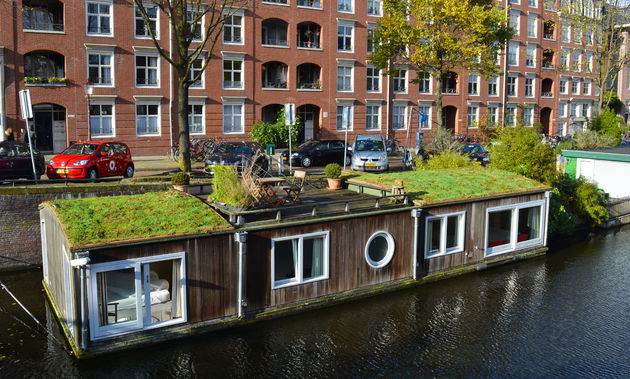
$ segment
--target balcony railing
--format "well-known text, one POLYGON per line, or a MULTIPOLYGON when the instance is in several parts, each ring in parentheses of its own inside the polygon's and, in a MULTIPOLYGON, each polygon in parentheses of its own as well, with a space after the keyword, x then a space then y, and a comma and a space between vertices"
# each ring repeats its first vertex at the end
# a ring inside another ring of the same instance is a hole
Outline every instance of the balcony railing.
POLYGON ((553 63, 545 62, 544 61, 542 67, 548 69, 552 69, 554 68, 553 63))
POLYGON ((320 89, 321 87, 321 83, 318 81, 314 81, 316 82, 306 82, 298 83, 298 88, 301 89, 320 89))
POLYGON ((283 4, 287 4, 287 0, 264 0, 261 2, 268 3, 272 3, 283 4))
POLYGON ((442 93, 445 94, 457 94, 457 92, 456 88, 443 88, 442 93))
POLYGON ((276 46, 288 46, 288 43, 286 39, 278 38, 264 38, 262 42, 263 45, 276 46))
POLYGON ((549 40, 554 40, 554 38, 553 33, 544 33, 543 36, 544 39, 549 40))
POLYGON ((63 23, 50 23, 46 22, 44 23, 24 22, 23 26, 23 30, 42 31, 47 31, 62 32, 64 31, 64 27, 63 23))
POLYGON ((298 47, 305 48, 315 49, 319 49, 320 47, 319 43, 314 41, 299 41, 298 43, 298 47))
POLYGON ((276 80, 267 80, 263 82, 263 88, 287 88, 287 85, 286 81, 276 80))
POLYGON ((541 95, 542 98, 553 98, 553 93, 551 92, 542 92, 541 95))

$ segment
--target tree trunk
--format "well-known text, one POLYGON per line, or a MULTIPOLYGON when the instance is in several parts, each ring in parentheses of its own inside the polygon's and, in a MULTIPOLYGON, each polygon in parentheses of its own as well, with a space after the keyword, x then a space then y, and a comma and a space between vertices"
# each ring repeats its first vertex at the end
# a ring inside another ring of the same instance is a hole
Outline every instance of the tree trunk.
POLYGON ((179 166, 182 171, 187 172, 191 172, 190 138, 189 137, 189 127, 187 110, 188 102, 188 87, 185 82, 186 78, 185 73, 179 73, 178 86, 177 90, 178 96, 177 115, 179 130, 179 166))
POLYGON ((443 98, 442 89, 442 74, 438 72, 438 77, 435 82, 436 83, 435 88, 436 113, 436 120, 438 128, 444 128, 443 121, 443 117, 442 96, 443 98))

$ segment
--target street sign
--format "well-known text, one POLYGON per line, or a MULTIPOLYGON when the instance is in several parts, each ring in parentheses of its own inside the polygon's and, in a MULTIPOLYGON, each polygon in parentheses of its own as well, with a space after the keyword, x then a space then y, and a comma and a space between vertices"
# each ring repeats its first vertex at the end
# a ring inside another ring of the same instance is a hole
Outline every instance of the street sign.
POLYGON ((27 120, 33 117, 32 106, 31 101, 30 92, 27 88, 27 90, 20 90, 19 93, 22 119, 27 120))
POLYGON ((293 103, 287 103, 284 108, 285 112, 285 125, 289 126, 290 125, 294 125, 295 123, 295 104, 293 103))

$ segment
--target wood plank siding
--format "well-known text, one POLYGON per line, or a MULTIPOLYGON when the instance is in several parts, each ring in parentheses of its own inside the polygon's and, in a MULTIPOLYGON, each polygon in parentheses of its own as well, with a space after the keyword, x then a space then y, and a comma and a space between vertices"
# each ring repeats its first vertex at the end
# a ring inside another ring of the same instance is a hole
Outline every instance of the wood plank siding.
POLYGON ((413 242, 413 220, 408 210, 383 215, 360 217, 311 225, 254 231, 250 231, 247 238, 246 268, 246 289, 245 298, 248 304, 247 311, 255 311, 306 301, 324 296, 367 287, 413 276, 411 269, 413 242), (275 238, 313 233, 330 231, 329 279, 275 289, 272 289, 271 266, 271 241, 275 238), (395 251, 391 262, 383 268, 373 269, 365 260, 365 247, 369 238, 377 231, 387 231, 393 236, 395 243, 395 251))
POLYGON ((158 242, 96 250, 91 250, 90 255, 92 264, 135 258, 148 257, 180 252, 186 252, 186 275, 188 306, 188 323, 215 319, 237 314, 238 262, 238 244, 234 242, 232 234, 219 235, 162 242, 158 242))
POLYGON ((515 204, 545 199, 543 191, 541 193, 505 198, 442 206, 424 209, 418 224, 419 241, 418 252, 418 260, 421 264, 418 269, 419 278, 430 274, 464 265, 484 261, 485 257, 485 243, 486 209, 494 207, 515 204), (426 217, 434 216, 465 211, 464 251, 425 259, 425 241, 426 217))

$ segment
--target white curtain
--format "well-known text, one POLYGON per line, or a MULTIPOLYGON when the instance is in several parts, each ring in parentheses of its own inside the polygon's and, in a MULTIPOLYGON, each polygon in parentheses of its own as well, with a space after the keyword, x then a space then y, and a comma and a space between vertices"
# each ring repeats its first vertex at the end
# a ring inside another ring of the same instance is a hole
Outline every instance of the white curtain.
POLYGON ((311 276, 312 277, 317 277, 323 275, 323 237, 312 239, 313 243, 311 276))

